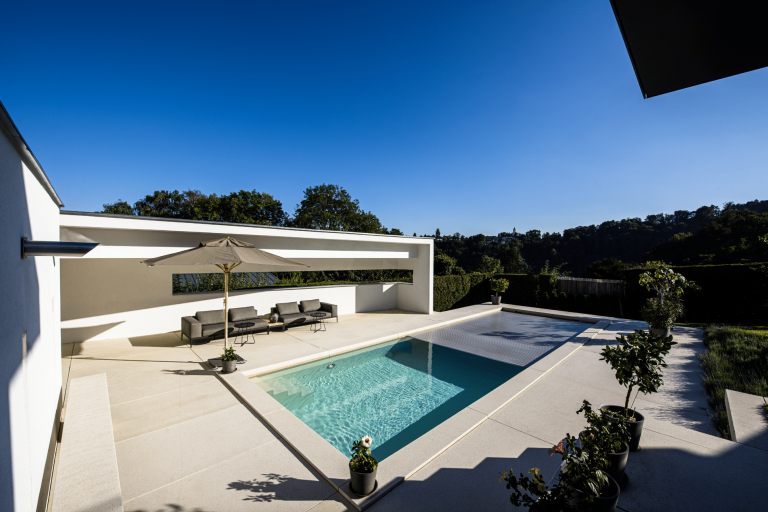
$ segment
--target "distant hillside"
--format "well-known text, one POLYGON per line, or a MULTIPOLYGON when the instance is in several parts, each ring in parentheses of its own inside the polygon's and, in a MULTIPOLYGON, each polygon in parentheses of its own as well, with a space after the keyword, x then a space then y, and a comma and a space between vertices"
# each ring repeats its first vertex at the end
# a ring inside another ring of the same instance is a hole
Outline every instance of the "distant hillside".
POLYGON ((758 213, 752 211, 733 208, 724 210, 720 215, 712 220, 710 224, 694 234, 680 233, 652 249, 646 256, 645 260, 660 260, 677 265, 744 263, 763 262, 768 261, 768 242, 763 239, 768 233, 768 213, 758 213))
MULTIPOLYGON (((612 258, 631 263, 641 263, 652 249, 679 234, 695 235, 721 217, 724 212, 750 212, 768 214, 768 201, 755 200, 742 204, 727 203, 722 209, 714 205, 701 207, 694 211, 678 210, 671 214, 660 213, 646 216, 645 219, 631 218, 603 222, 599 225, 581 226, 567 229, 560 233, 542 233, 538 230, 532 230, 525 233, 501 233, 500 236, 512 236, 522 257, 531 271, 539 271, 548 261, 550 268, 564 263, 562 270, 569 271, 575 276, 582 276, 589 265, 600 260, 612 258)), ((443 237, 443 241, 435 243, 437 250, 457 260, 457 264, 468 271, 475 270, 484 255, 504 261, 506 251, 505 244, 485 244, 482 234, 471 237, 458 238, 454 236, 443 237)), ((672 259, 672 253, 677 249, 673 247, 666 250, 664 260, 672 259)), ((743 252, 741 258, 754 257, 753 253, 743 252)), ((691 247, 690 251, 696 252, 700 249, 691 247)), ((694 262, 693 255, 688 255, 689 260, 694 262)))

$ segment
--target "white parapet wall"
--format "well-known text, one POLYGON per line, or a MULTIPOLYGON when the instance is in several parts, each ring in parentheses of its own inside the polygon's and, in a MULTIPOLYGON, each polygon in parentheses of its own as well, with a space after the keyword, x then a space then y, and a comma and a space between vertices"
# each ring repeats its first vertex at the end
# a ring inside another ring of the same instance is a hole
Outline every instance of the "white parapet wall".
POLYGON ((59 259, 51 256, 21 258, 21 238, 25 237, 32 241, 59 241, 59 199, 37 161, 0 103, 0 175, 2 179, 0 190, 0 226, 2 265, 0 269, 0 378, 0 510, 30 511, 45 507, 58 425, 57 420, 62 388, 59 298, 59 259))
MULTIPOLYGON (((180 330, 181 317, 194 315, 198 311, 223 309, 223 292, 180 294, 172 294, 172 274, 219 272, 215 267, 186 266, 182 267, 159 266, 147 267, 140 260, 192 248, 202 241, 229 236, 253 243, 256 247, 310 266, 309 270, 346 270, 401 269, 413 270, 413 283, 384 283, 314 287, 276 288, 230 292, 230 307, 254 306, 260 314, 267 314, 276 303, 315 299, 338 305, 340 315, 397 308, 427 314, 432 313, 433 239, 230 224, 122 217, 64 212, 61 216, 61 236, 64 241, 97 242, 101 244, 84 258, 63 259, 61 270, 62 313, 61 338, 63 343, 139 336, 180 330)), ((236 271, 264 271, 275 270, 242 264, 236 271)), ((286 270, 308 270, 298 267, 286 270)))

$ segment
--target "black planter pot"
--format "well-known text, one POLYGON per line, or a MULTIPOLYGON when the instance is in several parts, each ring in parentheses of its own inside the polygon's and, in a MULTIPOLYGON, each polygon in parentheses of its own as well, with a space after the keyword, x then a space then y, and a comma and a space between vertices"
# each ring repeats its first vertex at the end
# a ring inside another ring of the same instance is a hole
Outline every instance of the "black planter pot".
MULTIPOLYGON (((620 494, 620 488, 616 481, 610 476, 608 476, 608 486, 603 491, 601 496, 594 498, 591 508, 592 512, 615 512, 618 502, 620 494)), ((582 491, 574 490, 570 504, 572 506, 577 508, 582 498, 582 491)))
MULTIPOLYGON (((612 477, 619 485, 622 491, 628 483, 629 479, 625 472, 629 452, 629 448, 627 444, 621 452, 612 453, 607 455, 607 459, 609 463, 609 467, 607 470, 608 475, 612 477)), ((580 442, 583 438, 584 432, 582 431, 579 435, 580 442)))
MULTIPOLYGON (((627 423, 627 427, 630 434, 629 452, 636 452, 640 450, 640 440, 642 432, 644 420, 644 416, 636 411, 629 409, 630 416, 634 415, 636 421, 630 421, 627 423)), ((601 407, 602 410, 623 415, 624 413, 624 407, 611 405, 601 407)), ((608 417, 610 422, 614 422, 617 421, 609 415, 608 417)))
POLYGON ((609 454, 607 458, 610 465, 608 469, 608 473, 619 485, 622 490, 625 488, 629 480, 625 472, 629 451, 629 446, 625 446, 623 451, 615 453, 609 454))
POLYGON ((621 491, 619 486, 615 479, 610 476, 608 476, 609 483, 607 488, 603 492, 601 496, 594 499, 592 507, 592 512, 614 512, 616 509, 621 491))
POLYGON ((360 473, 353 471, 350 467, 350 488, 352 492, 360 496, 365 496, 370 494, 375 490, 376 484, 376 470, 370 473, 360 473))

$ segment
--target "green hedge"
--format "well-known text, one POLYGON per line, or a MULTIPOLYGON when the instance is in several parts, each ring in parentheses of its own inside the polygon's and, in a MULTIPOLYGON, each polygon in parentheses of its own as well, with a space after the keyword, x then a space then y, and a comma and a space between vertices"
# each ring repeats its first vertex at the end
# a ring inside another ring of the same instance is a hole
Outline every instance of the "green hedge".
MULTIPOLYGON (((702 291, 687 291, 684 297, 686 317, 677 321, 712 323, 751 324, 764 322, 768 315, 768 263, 746 264, 679 266, 671 267, 676 271, 702 287, 702 291)), ((624 270, 624 279, 627 283, 624 304, 625 318, 640 319, 640 308, 652 294, 638 284, 639 276, 645 271, 641 269, 624 270)))
MULTIPOLYGON (((493 278, 506 278, 510 283, 506 292, 502 294, 502 303, 616 317, 622 317, 622 303, 618 296, 601 296, 591 295, 587 297, 556 292, 557 277, 549 274, 534 275, 516 274, 495 274, 493 278)), ((454 276, 434 276, 434 310, 439 312, 481 303, 489 301, 492 294, 488 280, 490 276, 482 274, 469 274, 454 276)))
POLYGON ((434 276, 433 293, 433 310, 439 312, 489 301, 492 294, 490 290, 489 276, 482 274, 464 274, 466 275, 434 276))

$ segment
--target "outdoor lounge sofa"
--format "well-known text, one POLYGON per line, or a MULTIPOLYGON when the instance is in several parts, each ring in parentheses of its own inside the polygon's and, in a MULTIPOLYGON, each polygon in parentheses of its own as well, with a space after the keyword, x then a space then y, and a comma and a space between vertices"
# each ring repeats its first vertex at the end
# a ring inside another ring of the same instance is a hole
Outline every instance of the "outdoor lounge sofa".
MULTIPOLYGON (((216 336, 223 335, 225 326, 224 317, 224 310, 203 311, 199 311, 193 316, 182 317, 181 326, 182 337, 187 336, 192 341, 216 336)), ((251 305, 247 307, 235 308, 229 309, 229 321, 228 328, 230 336, 235 328, 235 324, 253 321, 254 325, 247 330, 239 331, 237 333, 269 331, 269 324, 258 317, 257 312, 251 305)))
POLYGON ((279 303, 271 310, 278 313, 278 321, 283 323, 283 332, 286 327, 309 324, 318 320, 309 315, 312 313, 321 312, 326 313, 324 319, 334 318, 338 319, 337 305, 322 302, 318 299, 302 301, 298 304, 295 302, 283 303, 279 303))

